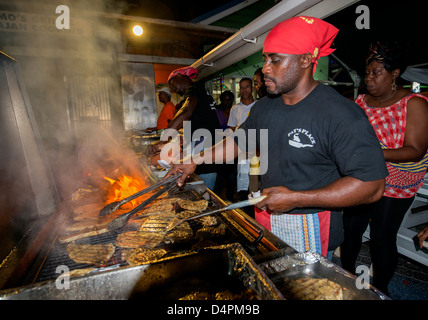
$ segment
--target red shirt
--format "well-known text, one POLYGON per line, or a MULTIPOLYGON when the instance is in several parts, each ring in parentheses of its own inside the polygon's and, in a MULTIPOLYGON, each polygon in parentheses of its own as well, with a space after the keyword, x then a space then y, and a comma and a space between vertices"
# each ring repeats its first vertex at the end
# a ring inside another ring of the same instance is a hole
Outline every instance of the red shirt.
POLYGON ((172 120, 176 112, 176 110, 174 104, 170 101, 164 105, 164 106, 159 116, 157 123, 157 128, 158 130, 165 129, 167 128, 169 123, 168 120, 172 120))

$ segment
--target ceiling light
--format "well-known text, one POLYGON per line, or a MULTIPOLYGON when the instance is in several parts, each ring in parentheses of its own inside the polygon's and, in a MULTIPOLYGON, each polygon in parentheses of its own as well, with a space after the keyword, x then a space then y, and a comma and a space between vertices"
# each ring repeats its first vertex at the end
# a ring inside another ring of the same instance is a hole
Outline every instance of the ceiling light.
POLYGON ((132 30, 133 30, 133 33, 137 36, 141 36, 143 33, 143 28, 139 25, 135 25, 132 30))

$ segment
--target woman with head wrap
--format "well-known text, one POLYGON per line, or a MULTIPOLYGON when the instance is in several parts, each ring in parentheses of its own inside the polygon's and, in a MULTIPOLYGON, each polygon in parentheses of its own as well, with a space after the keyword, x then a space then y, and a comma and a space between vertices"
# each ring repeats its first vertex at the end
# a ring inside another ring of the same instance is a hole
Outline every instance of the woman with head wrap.
MULTIPOLYGON (((213 158, 223 153, 225 161, 236 155, 224 151, 233 150, 236 154, 260 149, 261 194, 267 197, 257 204, 256 220, 296 250, 301 252, 310 250, 328 257, 343 239, 342 218, 340 208, 378 200, 383 193, 384 179, 387 174, 382 153, 373 130, 363 112, 352 102, 340 95, 333 89, 317 82, 313 77, 318 58, 329 54, 333 51, 330 47, 338 31, 334 26, 314 17, 301 16, 291 18, 276 25, 267 35, 263 49, 264 66, 263 71, 265 81, 269 95, 262 99, 253 106, 246 120, 238 130, 248 138, 243 145, 241 136, 227 138, 222 148, 215 148, 212 153, 213 158)), ((178 182, 179 186, 198 163, 177 165, 171 169, 170 174, 179 170, 184 172, 178 182)))
POLYGON ((344 214, 345 239, 341 249, 341 257, 343 268, 355 273, 355 264, 361 245, 362 236, 370 221, 370 247, 374 274, 373 281, 374 286, 388 295, 388 285, 395 271, 398 257, 396 242, 396 237, 403 218, 413 201, 416 191, 422 186, 427 169, 428 159, 427 149, 428 145, 428 100, 425 96, 414 93, 399 86, 399 76, 405 69, 403 48, 396 42, 376 42, 371 44, 366 62, 366 72, 365 83, 369 94, 362 94, 357 97, 356 102, 365 112, 374 128, 385 158, 389 175, 386 178, 385 190, 381 199, 373 204, 346 209, 344 214))

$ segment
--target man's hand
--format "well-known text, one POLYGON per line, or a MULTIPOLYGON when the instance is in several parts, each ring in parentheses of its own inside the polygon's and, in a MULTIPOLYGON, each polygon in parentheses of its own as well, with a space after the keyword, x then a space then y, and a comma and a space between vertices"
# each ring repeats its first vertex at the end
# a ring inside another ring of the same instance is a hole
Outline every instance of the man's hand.
POLYGON ((275 187, 264 189, 261 195, 266 195, 267 197, 262 201, 256 205, 259 209, 264 210, 269 210, 275 212, 286 212, 291 210, 295 208, 293 194, 294 196, 294 192, 289 189, 285 187, 279 186, 280 187, 275 187))
POLYGON ((153 157, 160 153, 161 150, 166 143, 168 143, 168 141, 157 141, 157 142, 150 145, 149 146, 147 149, 147 152, 149 157, 153 157))
POLYGON ((190 164, 174 164, 173 166, 166 175, 164 179, 169 177, 173 175, 178 172, 182 172, 182 173, 181 177, 177 180, 177 185, 181 187, 185 182, 185 180, 189 178, 192 173, 196 170, 197 165, 192 161, 190 164))
POLYGON ((419 237, 419 243, 421 249, 423 247, 423 243, 428 237, 428 226, 426 227, 421 231, 417 234, 418 239, 419 237))

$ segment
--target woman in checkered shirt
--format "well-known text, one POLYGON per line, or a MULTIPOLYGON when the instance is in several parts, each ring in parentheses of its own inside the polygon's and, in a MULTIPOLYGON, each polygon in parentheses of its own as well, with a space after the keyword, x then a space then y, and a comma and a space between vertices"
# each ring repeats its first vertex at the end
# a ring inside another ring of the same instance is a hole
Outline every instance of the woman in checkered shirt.
POLYGON ((383 151, 389 175, 386 179, 385 191, 382 198, 377 202, 344 210, 344 217, 345 239, 341 247, 341 254, 342 266, 351 272, 355 272, 355 264, 361 245, 362 236, 370 222, 370 247, 374 274, 373 285, 388 295, 388 284, 395 272, 398 256, 396 241, 397 233, 405 214, 410 207, 417 191, 423 184, 428 162, 428 99, 423 95, 414 93, 399 86, 399 74, 405 71, 404 50, 395 42, 383 42, 377 41, 371 44, 366 62, 366 69, 365 82, 368 94, 362 94, 357 97, 356 102, 365 112, 376 133, 383 151))

